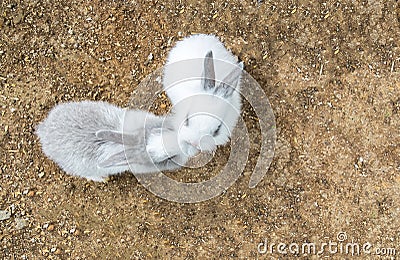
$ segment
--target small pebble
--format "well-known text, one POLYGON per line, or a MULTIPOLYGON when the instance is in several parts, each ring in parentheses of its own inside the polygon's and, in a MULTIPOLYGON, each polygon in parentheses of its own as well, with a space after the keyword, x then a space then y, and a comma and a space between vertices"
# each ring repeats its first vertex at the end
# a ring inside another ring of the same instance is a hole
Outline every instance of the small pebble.
POLYGON ((53 231, 55 227, 53 226, 55 225, 49 225, 47 228, 48 231, 53 231))
POLYGON ((154 57, 152 53, 150 53, 147 58, 147 59, 144 64, 147 65, 152 62, 152 61, 154 57))
POLYGON ((20 230, 27 226, 28 224, 27 220, 20 218, 15 218, 15 228, 18 230, 20 230))
POLYGON ((11 217, 11 213, 9 211, 1 210, 0 211, 0 221, 2 220, 6 220, 10 218, 11 217))
POLYGON ((21 9, 15 17, 13 17, 13 20, 14 24, 18 24, 22 22, 24 18, 24 15, 21 9))
POLYGON ((147 58, 147 61, 152 61, 154 57, 152 53, 150 53, 147 58))
POLYGON ((250 176, 251 174, 251 172, 250 171, 246 171, 242 174, 245 176, 250 176))

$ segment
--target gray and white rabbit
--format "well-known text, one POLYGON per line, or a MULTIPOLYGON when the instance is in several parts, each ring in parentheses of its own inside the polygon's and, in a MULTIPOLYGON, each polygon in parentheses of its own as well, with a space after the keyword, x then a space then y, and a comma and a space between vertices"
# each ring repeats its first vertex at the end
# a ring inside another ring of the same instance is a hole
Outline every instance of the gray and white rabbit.
POLYGON ((238 61, 237 57, 227 50, 216 36, 200 34, 188 37, 176 43, 169 53, 163 76, 163 87, 173 106, 175 125, 180 125, 178 134, 180 145, 188 144, 201 151, 214 151, 218 145, 227 143, 240 115, 241 106, 240 83, 243 67, 243 63, 238 61))
MULTIPOLYGON (((180 147, 177 141, 176 132, 171 124, 169 118, 157 116, 151 113, 139 110, 126 110, 105 102, 82 101, 84 102, 73 102, 60 104, 53 108, 46 119, 37 126, 36 133, 40 139, 44 153, 59 165, 63 170, 72 175, 83 177, 95 181, 104 181, 108 176, 131 170, 135 173, 147 173, 178 169, 186 163, 189 157, 185 153, 185 149, 194 150, 189 147, 180 147)), ((193 154, 193 150, 186 153, 193 154)))

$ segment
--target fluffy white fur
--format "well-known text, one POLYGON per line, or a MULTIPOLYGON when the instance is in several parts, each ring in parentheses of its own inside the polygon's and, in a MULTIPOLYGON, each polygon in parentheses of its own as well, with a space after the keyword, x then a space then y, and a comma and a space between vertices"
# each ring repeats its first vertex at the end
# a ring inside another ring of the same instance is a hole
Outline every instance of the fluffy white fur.
POLYGON ((174 107, 175 119, 175 124, 179 126, 179 141, 190 145, 198 150, 207 151, 211 151, 215 150, 217 145, 223 145, 228 141, 232 131, 236 124, 241 111, 240 84, 240 77, 243 66, 233 54, 227 50, 216 36, 200 34, 188 37, 177 43, 175 47, 169 53, 164 71, 163 86, 174 107), (215 75, 215 86, 209 89, 205 88, 204 78, 207 77, 205 70, 206 55, 212 51, 213 68, 215 75), (224 81, 236 88, 233 93, 226 95, 223 88, 220 83, 224 81), (234 78, 228 76, 235 70, 239 71, 234 78), (216 131, 219 133, 215 136, 216 131), (186 121, 188 117, 190 121, 186 121))
POLYGON ((187 161, 188 157, 180 153, 180 148, 174 145, 173 138, 177 133, 167 124, 168 119, 156 116, 148 112, 137 110, 125 110, 104 102, 83 101, 60 104, 53 108, 46 119, 37 126, 36 133, 40 139, 44 153, 65 171, 70 174, 86 178, 95 181, 102 181, 110 175, 130 170, 136 173, 145 173, 177 169, 187 161), (162 134, 170 142, 163 143, 162 134), (150 150, 151 154, 145 151, 150 150))

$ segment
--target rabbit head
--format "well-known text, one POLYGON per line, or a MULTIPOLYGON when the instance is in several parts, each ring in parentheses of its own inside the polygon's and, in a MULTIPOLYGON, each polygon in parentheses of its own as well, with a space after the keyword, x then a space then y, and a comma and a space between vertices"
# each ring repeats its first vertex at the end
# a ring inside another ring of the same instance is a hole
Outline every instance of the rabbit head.
POLYGON ((174 104, 175 125, 179 125, 178 138, 180 143, 188 144, 200 151, 210 152, 215 150, 218 145, 225 144, 228 140, 240 114, 240 107, 239 82, 243 67, 243 63, 239 63, 239 65, 229 64, 230 68, 230 72, 221 82, 217 82, 215 75, 213 53, 209 50, 204 59, 203 77, 196 82, 201 84, 202 91, 187 97, 174 104))

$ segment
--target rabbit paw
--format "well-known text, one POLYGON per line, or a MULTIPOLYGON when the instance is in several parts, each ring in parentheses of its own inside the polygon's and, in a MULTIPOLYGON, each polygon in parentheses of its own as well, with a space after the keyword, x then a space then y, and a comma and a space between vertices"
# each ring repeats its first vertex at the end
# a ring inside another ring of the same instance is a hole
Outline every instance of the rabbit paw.
POLYGON ((163 138, 161 134, 156 134, 158 135, 151 135, 148 140, 146 147, 146 150, 148 154, 152 160, 155 163, 163 161, 169 158, 170 157, 167 152, 164 146, 164 143, 163 138))
POLYGON ((108 182, 109 178, 109 176, 87 176, 86 179, 90 181, 99 182, 108 182))

